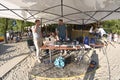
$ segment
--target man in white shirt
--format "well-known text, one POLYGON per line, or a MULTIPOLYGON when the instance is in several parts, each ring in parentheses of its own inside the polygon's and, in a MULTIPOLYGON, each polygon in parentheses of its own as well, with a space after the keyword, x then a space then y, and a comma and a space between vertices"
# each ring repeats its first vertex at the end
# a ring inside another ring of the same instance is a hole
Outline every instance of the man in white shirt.
POLYGON ((42 57, 39 57, 40 52, 41 52, 40 49, 40 48, 42 45, 43 40, 42 42, 42 36, 40 24, 40 20, 35 20, 35 24, 36 25, 32 26, 31 30, 32 28, 33 38, 34 43, 36 50, 36 57, 39 63, 40 61, 40 59, 38 59, 42 57))
POLYGON ((89 33, 91 33, 92 35, 93 31, 93 27, 92 25, 89 31, 89 33))
POLYGON ((98 33, 100 33, 100 35, 102 38, 104 34, 106 34, 105 30, 101 27, 103 26, 100 26, 99 30, 98 28, 98 33))

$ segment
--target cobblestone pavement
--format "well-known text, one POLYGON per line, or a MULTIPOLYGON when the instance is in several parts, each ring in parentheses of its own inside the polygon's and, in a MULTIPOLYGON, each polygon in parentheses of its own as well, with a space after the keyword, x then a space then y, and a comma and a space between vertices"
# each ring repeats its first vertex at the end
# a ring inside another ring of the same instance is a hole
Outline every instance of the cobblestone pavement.
MULTIPOLYGON (((30 51, 27 46, 27 42, 25 41, 16 43, 3 44, 5 43, 0 44, 0 68, 2 66, 9 61, 15 58, 30 52, 30 51)), ((34 64, 35 62, 33 61, 35 61, 32 56, 30 56, 27 58, 19 64, 13 68, 10 72, 5 75, 2 80, 29 80, 29 72, 34 64)), ((7 65, 10 66, 12 65, 7 65)))
MULTIPOLYGON (((102 50, 97 49, 96 52, 98 55, 98 59, 100 67, 95 71, 93 75, 94 75, 92 79, 88 78, 87 80, 120 80, 120 44, 116 43, 112 43, 117 47, 115 48, 111 45, 108 46, 106 50, 107 53, 105 53, 104 54, 102 50), (109 63, 109 67, 108 64, 106 57, 106 54, 107 54, 108 59, 109 63)), ((0 58, 1 62, 0 60, 1 65, 9 60, 11 56, 13 57, 19 55, 21 54, 19 53, 24 53, 28 52, 28 48, 26 46, 25 48, 26 42, 25 45, 23 42, 15 44, 16 45, 22 45, 18 47, 13 47, 15 46, 11 44, 9 45, 5 45, 6 49, 7 50, 3 50, 3 48, 0 48, 0 52, 2 50, 6 52, 2 52, 7 54, 2 55, 4 54, 1 54, 0 58), (17 53, 15 52, 18 51, 17 53), (24 45, 24 48, 23 46, 24 45)), ((21 69, 24 71, 25 69, 22 67, 21 69)), ((28 80, 28 77, 27 79, 23 79, 24 80, 28 80)), ((14 70, 18 72, 20 71, 14 70)), ((28 74, 27 72, 24 74, 28 74)), ((22 78, 22 77, 20 78, 21 80, 22 78)), ((8 78, 5 79, 8 80, 8 78)), ((9 80, 11 80, 10 77, 9 80)), ((17 78, 13 79, 14 80, 17 78)), ((17 72, 16 74, 18 74, 17 72)), ((11 75, 13 75, 12 73, 11 75)), ((19 75, 20 77, 20 74, 19 75)))
POLYGON ((27 46, 27 44, 24 40, 24 42, 13 43, 5 44, 0 44, 0 66, 1 66, 9 60, 15 57, 19 56, 23 54, 25 54, 29 52, 29 50, 27 46))
POLYGON ((98 55, 99 60, 99 64, 100 66, 98 70, 96 72, 94 78, 94 80, 120 80, 120 44, 116 43, 112 43, 115 44, 113 45, 117 47, 115 48, 111 45, 108 46, 106 50, 106 53, 103 53, 102 49, 101 51, 99 50, 96 51, 98 55), (108 62, 106 56, 106 54, 108 58, 108 62))

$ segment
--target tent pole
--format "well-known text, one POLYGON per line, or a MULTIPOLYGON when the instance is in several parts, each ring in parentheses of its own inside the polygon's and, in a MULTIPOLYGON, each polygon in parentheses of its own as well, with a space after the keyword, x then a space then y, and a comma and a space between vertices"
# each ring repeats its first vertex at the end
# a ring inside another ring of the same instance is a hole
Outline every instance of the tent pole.
MULTIPOLYGON (((45 9, 41 11, 38 10, 38 12, 32 15, 34 16, 42 12, 44 12, 47 10, 60 6, 61 5, 56 5, 45 9)), ((27 19, 31 18, 33 16, 29 16, 27 19)), ((47 13, 48 12, 46 12, 46 13, 47 13)))
POLYGON ((83 24, 82 29, 82 37, 83 35, 83 31, 84 23, 84 19, 82 19, 82 26, 83 24))
POLYGON ((91 18, 95 16, 97 12, 96 12, 88 19, 87 20, 85 23, 87 23, 90 19, 91 21, 91 18))
POLYGON ((116 11, 120 9, 120 7, 118 7, 118 8, 114 10, 105 16, 100 19, 99 21, 101 21, 110 15, 116 11))
POLYGON ((40 18, 41 26, 42 28, 42 18, 40 18))
POLYGON ((11 9, 10 9, 4 5, 0 3, 0 5, 9 10, 16 15, 24 20, 24 18, 17 13, 11 9))
POLYGON ((76 8, 66 5, 63 6, 65 6, 75 10, 80 12, 81 13, 82 13, 91 18, 95 20, 95 21, 99 21, 90 15, 76 8))
POLYGON ((61 0, 61 17, 63 17, 63 0, 61 0))
POLYGON ((56 17, 58 18, 50 19, 43 18, 41 19, 48 20, 41 23, 46 23, 51 21, 58 22, 54 20, 56 20, 62 17, 56 17))

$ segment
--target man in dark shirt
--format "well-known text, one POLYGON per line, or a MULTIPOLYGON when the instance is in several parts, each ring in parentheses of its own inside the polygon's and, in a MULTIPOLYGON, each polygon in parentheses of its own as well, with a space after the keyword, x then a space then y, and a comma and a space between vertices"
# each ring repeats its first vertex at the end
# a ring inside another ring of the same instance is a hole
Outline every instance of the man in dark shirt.
POLYGON ((56 32, 60 41, 65 41, 67 38, 67 30, 65 25, 64 24, 62 19, 59 19, 59 22, 56 32))

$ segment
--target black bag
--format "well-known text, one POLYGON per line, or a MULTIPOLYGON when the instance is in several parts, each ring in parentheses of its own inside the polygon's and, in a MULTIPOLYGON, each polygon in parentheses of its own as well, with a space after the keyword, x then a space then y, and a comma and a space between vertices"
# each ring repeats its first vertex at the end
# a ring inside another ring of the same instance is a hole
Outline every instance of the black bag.
POLYGON ((36 51, 34 44, 33 39, 28 39, 27 42, 28 47, 32 53, 33 50, 34 51, 36 51))

